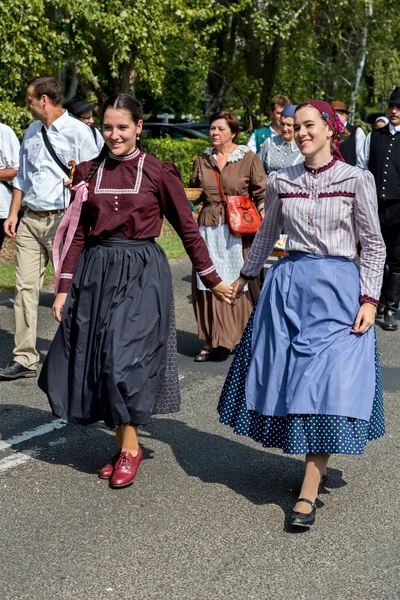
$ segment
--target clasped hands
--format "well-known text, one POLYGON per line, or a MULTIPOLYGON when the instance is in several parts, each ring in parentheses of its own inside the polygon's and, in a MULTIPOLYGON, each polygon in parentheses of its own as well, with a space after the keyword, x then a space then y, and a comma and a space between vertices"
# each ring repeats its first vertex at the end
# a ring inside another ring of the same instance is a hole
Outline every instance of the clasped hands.
POLYGON ((243 290, 245 286, 248 282, 240 277, 234 282, 230 285, 222 281, 216 286, 211 289, 211 291, 216 298, 220 301, 225 302, 228 304, 235 305, 237 301, 243 294, 243 290))

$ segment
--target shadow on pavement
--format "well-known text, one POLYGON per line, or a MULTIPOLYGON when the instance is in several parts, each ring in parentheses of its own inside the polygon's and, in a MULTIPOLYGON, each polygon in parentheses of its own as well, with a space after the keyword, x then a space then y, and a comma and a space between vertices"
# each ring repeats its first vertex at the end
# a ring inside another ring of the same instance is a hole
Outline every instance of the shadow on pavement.
POLYGON ((177 329, 177 353, 189 357, 195 357, 200 351, 204 344, 198 337, 195 333, 185 331, 177 329))
MULTIPOLYGON (((1 340, 0 349, 0 367, 3 367, 7 365, 13 360, 14 338, 14 333, 0 329, 0 342, 1 340)), ((46 354, 49 349, 52 340, 47 339, 38 337, 37 339, 36 348, 40 355, 40 363, 43 363, 46 354)))
MULTIPOLYGON (((33 449, 37 451, 37 456, 33 459, 51 464, 64 465, 81 472, 95 475, 115 453, 117 448, 115 436, 99 424, 85 426, 73 425, 68 424, 61 428, 25 441, 12 447, 13 452, 33 449)), ((2 404, 0 408, 0 440, 6 440, 27 431, 56 420, 49 411, 13 404, 2 404)), ((145 460, 152 458, 152 451, 143 446, 143 439, 140 440, 145 460)))
MULTIPOLYGON (((258 449, 225 437, 198 430, 180 421, 163 418, 154 420, 146 427, 155 439, 170 445, 178 463, 189 476, 196 477, 206 483, 217 483, 226 486, 256 505, 273 504, 279 505, 285 514, 285 530, 292 533, 292 529, 286 527, 287 518, 290 514, 299 491, 304 472, 303 458, 269 452, 262 448, 258 449)), ((338 469, 328 468, 329 488, 337 488, 347 485, 338 469)))

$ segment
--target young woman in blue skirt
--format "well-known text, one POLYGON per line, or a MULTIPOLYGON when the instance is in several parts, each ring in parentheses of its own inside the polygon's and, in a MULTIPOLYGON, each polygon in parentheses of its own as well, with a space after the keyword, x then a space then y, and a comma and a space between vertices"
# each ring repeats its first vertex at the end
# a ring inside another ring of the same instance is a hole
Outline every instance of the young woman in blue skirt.
POLYGON ((235 433, 249 436, 267 447, 280 447, 285 453, 306 455, 305 474, 299 498, 290 519, 292 526, 308 527, 314 523, 319 484, 326 476, 329 454, 362 454, 367 441, 384 436, 383 394, 374 327, 375 312, 380 293, 385 257, 385 248, 380 231, 374 180, 370 173, 344 163, 336 147, 347 133, 328 103, 310 99, 298 106, 295 115, 295 138, 306 162, 279 171, 268 180, 266 215, 234 287, 233 303, 240 296, 247 282, 257 276, 283 228, 288 235, 286 250, 290 253, 269 270, 260 299, 247 325, 223 389, 218 408, 221 422, 234 428, 235 433), (359 268, 353 261, 356 254, 356 229, 362 246, 359 268))

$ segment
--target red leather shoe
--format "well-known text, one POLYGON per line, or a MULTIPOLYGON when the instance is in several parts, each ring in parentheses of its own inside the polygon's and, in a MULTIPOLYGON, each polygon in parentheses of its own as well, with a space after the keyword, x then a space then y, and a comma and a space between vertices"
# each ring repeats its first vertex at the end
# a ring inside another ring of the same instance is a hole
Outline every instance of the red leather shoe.
POLYGON ((122 452, 115 466, 115 467, 111 482, 112 487, 124 487, 130 485, 135 478, 138 469, 143 458, 143 454, 139 445, 138 454, 134 457, 129 451, 122 452))
POLYGON ((115 466, 120 456, 120 451, 118 451, 112 458, 99 472, 99 478, 104 479, 109 479, 113 474, 115 466))

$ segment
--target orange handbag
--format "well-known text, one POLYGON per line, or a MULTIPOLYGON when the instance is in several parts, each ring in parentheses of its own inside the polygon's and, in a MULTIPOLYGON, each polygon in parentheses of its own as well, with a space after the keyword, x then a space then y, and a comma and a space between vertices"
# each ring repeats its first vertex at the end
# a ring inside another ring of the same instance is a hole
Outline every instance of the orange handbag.
POLYGON ((226 196, 222 188, 220 181, 220 176, 218 170, 214 168, 215 175, 221 197, 226 209, 228 226, 231 234, 235 236, 248 236, 255 235, 262 221, 260 216, 254 204, 250 198, 245 196, 226 196))

